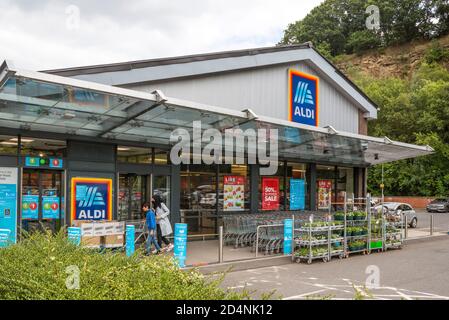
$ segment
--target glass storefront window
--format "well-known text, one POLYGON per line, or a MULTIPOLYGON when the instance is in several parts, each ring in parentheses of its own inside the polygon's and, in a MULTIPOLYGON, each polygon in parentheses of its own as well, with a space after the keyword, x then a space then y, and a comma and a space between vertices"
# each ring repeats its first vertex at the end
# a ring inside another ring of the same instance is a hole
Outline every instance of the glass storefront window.
POLYGON ((21 137, 21 154, 23 155, 32 156, 47 157, 51 156, 56 157, 64 157, 66 152, 66 141, 60 140, 43 139, 30 137, 21 137))
POLYGON ((117 146, 117 158, 119 162, 126 163, 152 164, 152 148, 144 148, 125 146, 117 146))
POLYGON ((349 196, 354 193, 354 169, 352 168, 338 167, 337 172, 337 203, 344 203, 344 192, 346 192, 348 196, 349 196))
POLYGON ((154 150, 154 163, 157 164, 169 164, 169 153, 167 150, 155 149, 154 150))
POLYGON ((143 218, 141 208, 144 201, 148 201, 149 196, 147 187, 150 176, 148 175, 120 174, 119 179, 118 216, 118 220, 137 220, 143 218))
POLYGON ((250 184, 249 167, 246 165, 219 165, 219 211, 223 211, 223 213, 248 211, 250 208, 250 184))
POLYGON ((17 137, 13 136, 6 136, 0 135, 0 155, 12 155, 16 156, 17 154, 18 141, 17 137))
POLYGON ((155 194, 159 195, 168 208, 170 209, 171 197, 171 193, 170 176, 154 176, 153 181, 153 194, 155 194))
POLYGON ((216 190, 217 182, 216 175, 217 165, 181 165, 181 194, 180 198, 181 216, 182 223, 187 223, 189 227, 189 232, 205 234, 215 233, 217 221, 216 208, 217 203, 216 190))
POLYGON ((309 198, 307 192, 307 181, 306 177, 307 167, 305 164, 293 163, 288 162, 287 165, 286 186, 287 192, 287 202, 286 204, 287 210, 304 210, 309 207, 309 198), (292 180, 298 184, 294 191, 297 193, 292 196, 291 190, 291 184, 292 180))

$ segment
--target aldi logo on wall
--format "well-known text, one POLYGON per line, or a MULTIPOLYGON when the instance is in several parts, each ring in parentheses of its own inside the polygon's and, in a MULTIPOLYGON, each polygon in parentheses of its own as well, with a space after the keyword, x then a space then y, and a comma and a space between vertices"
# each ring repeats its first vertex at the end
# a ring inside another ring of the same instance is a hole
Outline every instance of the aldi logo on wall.
POLYGON ((94 178, 82 178, 77 177, 72 178, 71 187, 71 210, 72 220, 112 220, 112 179, 94 178))
POLYGON ((289 120, 295 122, 308 125, 318 126, 319 114, 319 103, 318 99, 319 93, 319 78, 296 70, 289 70, 289 120))

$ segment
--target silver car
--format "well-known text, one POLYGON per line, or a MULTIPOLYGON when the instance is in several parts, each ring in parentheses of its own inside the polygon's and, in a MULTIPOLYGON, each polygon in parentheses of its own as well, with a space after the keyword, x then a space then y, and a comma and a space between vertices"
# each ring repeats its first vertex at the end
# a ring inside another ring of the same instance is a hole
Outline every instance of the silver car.
MULTIPOLYGON (((416 228, 418 223, 418 219, 415 211, 411 205, 405 203, 393 202, 385 202, 383 205, 383 212, 391 218, 395 219, 400 220, 402 215, 405 222, 405 216, 410 228, 416 228)), ((382 210, 382 205, 377 205, 379 206, 374 207, 374 210, 382 210)))

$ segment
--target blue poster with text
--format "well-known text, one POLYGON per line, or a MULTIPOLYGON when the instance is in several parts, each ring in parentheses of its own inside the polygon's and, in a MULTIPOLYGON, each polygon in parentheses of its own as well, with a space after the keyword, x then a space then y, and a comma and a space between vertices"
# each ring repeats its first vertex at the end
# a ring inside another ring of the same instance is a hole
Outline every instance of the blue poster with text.
POLYGON ((185 263, 187 254, 187 224, 180 223, 176 223, 178 224, 175 224, 174 243, 174 256, 176 263, 177 261, 178 266, 182 268, 185 267, 185 263))
POLYGON ((290 179, 290 210, 304 210, 305 208, 305 180, 303 179, 290 179))
POLYGON ((292 254, 292 250, 293 232, 293 220, 291 219, 285 219, 284 222, 284 240, 283 251, 284 255, 288 255, 292 254))
POLYGON ((133 225, 126 225, 125 250, 128 257, 133 255, 135 251, 135 226, 133 225))
POLYGON ((0 169, 0 247, 4 247, 16 243, 17 233, 17 184, 18 168, 2 167, 0 169))

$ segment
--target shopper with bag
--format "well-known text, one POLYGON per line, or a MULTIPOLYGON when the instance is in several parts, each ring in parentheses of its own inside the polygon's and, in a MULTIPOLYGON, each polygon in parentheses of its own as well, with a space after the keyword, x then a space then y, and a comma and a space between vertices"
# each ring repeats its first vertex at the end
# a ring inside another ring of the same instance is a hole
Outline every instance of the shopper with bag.
POLYGON ((162 241, 166 246, 161 250, 166 251, 171 251, 175 246, 165 237, 173 233, 172 227, 170 222, 169 217, 170 212, 168 208, 162 201, 161 197, 158 195, 154 195, 152 199, 153 207, 155 211, 156 215, 157 229, 157 233, 158 243, 161 248, 162 246, 162 241))

